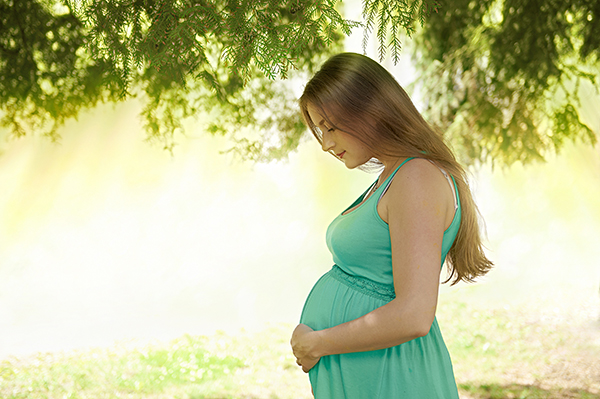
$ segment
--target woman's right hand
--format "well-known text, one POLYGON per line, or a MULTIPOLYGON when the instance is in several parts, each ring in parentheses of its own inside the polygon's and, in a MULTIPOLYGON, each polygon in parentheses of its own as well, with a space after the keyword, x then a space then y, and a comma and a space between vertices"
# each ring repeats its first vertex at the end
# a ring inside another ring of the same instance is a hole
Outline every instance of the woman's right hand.
POLYGON ((296 363, 301 366, 303 371, 306 373, 316 365, 320 359, 320 356, 315 356, 314 351, 314 339, 316 335, 314 330, 305 324, 299 324, 294 331, 290 342, 294 356, 296 357, 296 363))

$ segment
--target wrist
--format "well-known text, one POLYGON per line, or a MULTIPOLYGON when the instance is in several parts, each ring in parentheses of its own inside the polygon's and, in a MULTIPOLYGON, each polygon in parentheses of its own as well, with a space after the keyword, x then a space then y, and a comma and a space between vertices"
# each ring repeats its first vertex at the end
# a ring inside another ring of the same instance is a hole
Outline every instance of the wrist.
POLYGON ((320 330, 318 331, 314 331, 312 334, 309 353, 311 357, 318 358, 328 355, 326 348, 326 330, 320 330))

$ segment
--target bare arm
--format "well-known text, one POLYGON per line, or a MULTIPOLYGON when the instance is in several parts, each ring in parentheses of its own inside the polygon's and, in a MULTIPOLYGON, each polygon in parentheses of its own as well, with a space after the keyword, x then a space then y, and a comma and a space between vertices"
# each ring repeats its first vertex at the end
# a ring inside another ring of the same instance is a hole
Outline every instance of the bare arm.
POLYGON ((419 159, 409 162, 400 169, 386 195, 386 205, 382 215, 389 225, 392 248, 392 259, 396 299, 355 320, 320 331, 311 331, 301 328, 292 338, 292 346, 296 340, 297 353, 313 360, 326 355, 375 350, 394 346, 427 334, 434 319, 437 302, 443 233, 454 211, 452 194, 445 179, 438 169, 427 161, 419 159))

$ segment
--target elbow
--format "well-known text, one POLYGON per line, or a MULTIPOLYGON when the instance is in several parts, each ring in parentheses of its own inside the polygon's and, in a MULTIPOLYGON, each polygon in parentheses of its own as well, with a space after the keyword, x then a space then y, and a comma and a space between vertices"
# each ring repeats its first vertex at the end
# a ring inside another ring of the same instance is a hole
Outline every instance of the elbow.
POLYGON ((434 318, 426 317, 416 317, 412 323, 413 327, 412 332, 413 339, 423 337, 429 334, 434 320, 434 318))
POLYGON ((414 336, 414 338, 420 338, 425 336, 428 335, 431 329, 432 323, 427 324, 424 324, 415 329, 414 336))
MULTIPOLYGON (((425 309, 421 306, 405 307, 399 312, 398 322, 405 328, 401 328, 404 332, 404 339, 410 340, 422 337, 428 335, 432 327, 432 325, 435 319, 435 309, 433 312, 425 309)), ((402 306, 400 301, 398 306, 402 306)))

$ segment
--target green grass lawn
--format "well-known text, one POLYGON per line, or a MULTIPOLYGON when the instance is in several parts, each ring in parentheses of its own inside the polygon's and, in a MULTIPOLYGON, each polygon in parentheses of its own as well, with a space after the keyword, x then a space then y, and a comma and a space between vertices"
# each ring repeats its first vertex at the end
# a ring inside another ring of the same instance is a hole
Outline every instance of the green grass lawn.
MULTIPOLYGON (((25 358, 11 358, 0 363, 0 397, 4 399, 79 398, 179 398, 186 399, 219 398, 312 398, 307 377, 295 364, 288 343, 292 325, 274 325, 258 333, 241 332, 234 335, 220 333, 210 336, 185 336, 168 343, 136 346, 120 345, 105 349, 41 354, 25 358)), ((508 308, 486 310, 442 295, 438 311, 438 319, 453 360, 456 378, 462 398, 600 398, 600 327, 583 332, 581 327, 563 322, 540 321, 526 312, 508 308)))
POLYGON ((40 354, 31 358, 5 361, 0 364, 0 393, 2 398, 98 398, 121 397, 131 398, 172 397, 171 393, 183 397, 192 388, 220 380, 244 365, 240 358, 208 350, 210 338, 185 336, 167 344, 128 349, 119 347, 63 354, 40 354))
POLYGON ((452 302, 443 301, 438 308, 438 319, 453 361, 455 374, 462 396, 469 398, 493 399, 508 398, 600 398, 600 323, 583 324, 566 322, 563 318, 550 319, 537 314, 509 307, 497 309, 484 309, 458 301, 452 302))

